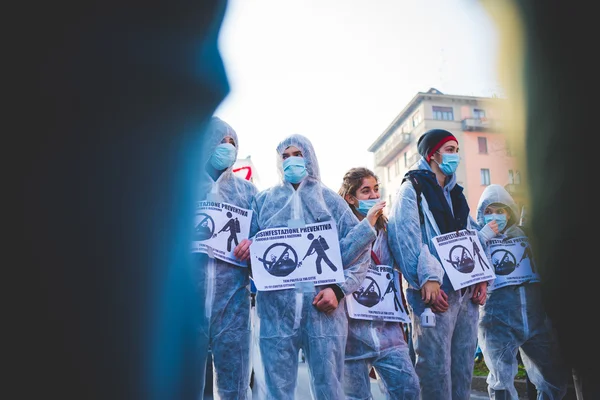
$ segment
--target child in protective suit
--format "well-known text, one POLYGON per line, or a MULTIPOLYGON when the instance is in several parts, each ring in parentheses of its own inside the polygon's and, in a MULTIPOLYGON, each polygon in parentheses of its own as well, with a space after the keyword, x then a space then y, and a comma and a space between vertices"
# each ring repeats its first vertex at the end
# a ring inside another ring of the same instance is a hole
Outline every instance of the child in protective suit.
POLYGON ((563 364, 555 335, 550 322, 543 308, 540 286, 540 277, 536 271, 533 255, 526 233, 522 227, 518 225, 519 212, 517 204, 508 192, 500 185, 492 184, 485 189, 480 198, 477 210, 477 222, 482 227, 481 232, 486 240, 486 252, 495 270, 496 278, 489 287, 485 304, 481 306, 478 330, 478 342, 483 354, 484 360, 489 370, 487 381, 490 398, 497 399, 519 399, 514 383, 518 367, 517 353, 519 351, 529 378, 537 389, 539 398, 550 399, 562 399, 566 394, 568 378, 568 372, 563 364))

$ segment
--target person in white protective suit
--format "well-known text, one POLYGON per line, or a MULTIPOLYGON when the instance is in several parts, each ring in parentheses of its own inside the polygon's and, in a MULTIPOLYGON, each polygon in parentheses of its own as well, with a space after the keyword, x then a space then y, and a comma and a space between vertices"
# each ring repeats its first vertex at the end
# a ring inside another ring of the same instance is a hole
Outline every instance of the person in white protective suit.
MULTIPOLYGON (((198 334, 203 336, 212 353, 217 392, 220 399, 244 400, 251 399, 250 378, 250 342, 250 296, 249 267, 239 266, 203 253, 193 253, 195 269, 194 273, 199 295, 199 307, 203 307, 206 319, 199 321, 198 334)), ((252 199, 257 190, 253 183, 235 175, 232 170, 237 157, 239 145, 238 135, 227 123, 217 117, 213 117, 206 130, 205 149, 198 191, 207 195, 200 199, 227 203, 243 209, 250 209, 252 199)), ((204 368, 207 360, 200 360, 204 368)), ((205 380, 205 373, 197 379, 205 380)))
POLYGON ((477 221, 482 228, 490 225, 495 226, 494 233, 488 239, 494 239, 494 246, 486 245, 486 252, 495 269, 496 279, 489 288, 486 301, 480 310, 478 339, 485 363, 489 370, 487 381, 490 398, 497 400, 518 400, 518 394, 514 382, 518 367, 517 353, 519 351, 529 379, 537 389, 538 399, 562 399, 567 392, 568 372, 563 363, 558 343, 550 321, 545 312, 542 301, 540 277, 536 270, 530 243, 526 240, 516 243, 518 240, 527 239, 527 235, 518 224, 519 208, 509 193, 501 185, 493 184, 486 187, 479 200, 477 211, 477 221), (520 252, 512 251, 516 247, 520 252), (522 255, 517 257, 513 253, 522 255))
MULTIPOLYGON (((335 222, 341 252, 344 256, 343 269, 344 283, 312 286, 307 289, 288 289, 269 291, 257 291, 256 305, 260 328, 259 341, 261 365, 255 365, 255 379, 263 379, 267 399, 281 400, 294 399, 297 380, 299 349, 303 351, 309 369, 311 394, 314 399, 344 399, 343 380, 344 358, 348 325, 344 305, 345 297, 357 289, 365 275, 369 262, 368 249, 364 246, 355 246, 346 236, 359 222, 346 203, 339 195, 321 183, 317 157, 309 138, 294 133, 277 145, 277 166, 281 179, 279 184, 257 194, 253 203, 255 218, 251 232, 251 236, 264 229, 290 226, 290 224, 309 224, 330 221, 335 222)), ((236 253, 242 259, 249 257, 249 241, 241 244, 236 253)), ((373 228, 364 226, 365 233, 373 228)))
MULTIPOLYGON (((409 349, 404 336, 404 330, 401 322, 378 319, 369 320, 352 318, 349 314, 349 329, 346 353, 344 387, 347 400, 360 400, 372 398, 369 372, 371 368, 375 369, 387 399, 419 399, 420 390, 418 378, 409 354, 409 349)), ((354 237, 354 231, 350 234, 357 243, 364 243, 371 255, 371 266, 384 265, 392 267, 394 276, 400 274, 388 247, 387 236, 387 219, 383 212, 386 202, 381 200, 378 178, 371 170, 361 167, 350 169, 344 176, 341 188, 338 192, 346 201, 350 208, 360 221, 359 228, 361 235, 354 237), (360 225, 365 225, 372 228, 366 236, 360 225)), ((405 302, 401 287, 394 287, 395 279, 391 279, 387 288, 382 287, 379 296, 394 296, 394 305, 405 312, 405 302)))
POLYGON ((417 146, 421 158, 407 174, 396 195, 388 223, 388 241, 394 257, 407 283, 406 297, 411 317, 411 332, 415 355, 415 368, 420 381, 422 400, 467 400, 470 395, 477 338, 477 324, 480 305, 484 302, 489 281, 480 282, 455 290, 445 271, 432 239, 439 235, 466 229, 478 229, 477 223, 469 214, 469 207, 461 186, 457 184, 456 171, 460 161, 458 140, 451 132, 441 129, 433 129, 426 132, 418 139, 417 146), (420 317, 427 307, 435 314, 436 325, 432 327, 423 327, 420 317), (421 196, 417 198, 416 184, 420 189, 421 196))

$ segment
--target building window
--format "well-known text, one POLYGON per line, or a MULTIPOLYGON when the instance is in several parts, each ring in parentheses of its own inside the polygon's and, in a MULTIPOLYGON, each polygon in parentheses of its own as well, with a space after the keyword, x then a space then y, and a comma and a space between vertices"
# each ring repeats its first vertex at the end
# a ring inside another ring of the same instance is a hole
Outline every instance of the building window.
POLYGON ((454 119, 453 112, 453 108, 451 107, 445 107, 433 106, 433 118, 436 120, 446 120, 453 121, 454 119))
POLYGON ((404 167, 407 168, 408 166, 408 152, 405 152, 403 156, 404 158, 404 167))
POLYGON ((490 173, 489 169, 481 169, 481 184, 485 186, 491 185, 490 184, 490 173))
POLYGON ((513 170, 509 170, 508 173, 508 183, 512 185, 512 184, 516 183, 514 181, 514 172, 513 170))
POLYGON ((485 137, 478 137, 478 144, 479 154, 486 154, 488 153, 487 144, 487 138, 485 137))
POLYGON ((412 120, 412 126, 413 128, 419 125, 421 121, 421 116, 420 112, 417 112, 413 115, 412 120))
POLYGON ((391 166, 388 166, 387 168, 387 172, 388 182, 391 182, 392 178, 392 173, 391 175, 392 170, 391 166))
POLYGON ((515 174, 515 179, 514 183, 518 185, 522 184, 521 183, 521 176, 520 171, 516 171, 515 174))
POLYGON ((400 158, 397 158, 395 161, 394 165, 395 167, 395 176, 401 175, 400 174, 400 158))
POLYGON ((486 117, 486 115, 485 110, 481 109, 474 109, 474 110, 473 114, 475 119, 485 119, 486 117))

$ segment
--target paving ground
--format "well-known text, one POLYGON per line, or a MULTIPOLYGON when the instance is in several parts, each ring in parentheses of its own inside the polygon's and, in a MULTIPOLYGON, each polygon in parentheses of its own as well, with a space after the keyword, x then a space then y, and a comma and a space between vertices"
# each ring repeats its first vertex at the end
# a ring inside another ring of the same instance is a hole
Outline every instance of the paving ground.
MULTIPOLYGON (((309 382, 307 364, 301 362, 299 365, 298 378, 298 382, 296 390, 296 400, 310 400, 309 382)), ((485 400, 489 399, 487 391, 486 376, 474 376, 472 382, 472 388, 470 400, 485 400)), ((515 379, 515 386, 519 394, 519 400, 534 400, 536 397, 528 397, 527 392, 527 385, 525 380, 521 379, 515 379)), ((212 368, 209 367, 204 398, 206 400, 217 400, 220 398, 212 391, 212 368)), ((385 396, 380 390, 376 380, 371 379, 371 389, 373 396, 373 400, 385 400, 385 396)), ((577 400, 572 382, 571 380, 567 394, 562 400, 577 400)), ((261 396, 258 389, 253 390, 253 400, 260 400, 261 396)))

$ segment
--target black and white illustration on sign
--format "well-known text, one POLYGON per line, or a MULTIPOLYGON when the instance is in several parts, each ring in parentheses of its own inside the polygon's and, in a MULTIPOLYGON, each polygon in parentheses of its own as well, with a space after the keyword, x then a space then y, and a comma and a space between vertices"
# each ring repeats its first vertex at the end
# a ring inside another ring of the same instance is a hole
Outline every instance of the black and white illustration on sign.
POLYGON ((312 233, 307 234, 307 239, 311 241, 310 246, 302 260, 300 262, 300 266, 304 260, 311 255, 316 254, 315 264, 317 270, 317 274, 322 274, 322 262, 324 262, 330 267, 332 271, 337 271, 337 267, 331 261, 328 257, 326 251, 330 248, 327 242, 320 234, 316 239, 312 233))
POLYGON ((298 259, 296 251, 289 245, 285 243, 274 243, 268 247, 263 256, 264 257, 257 259, 261 262, 268 273, 274 276, 281 277, 287 276, 297 268, 298 264, 298 259))
POLYGON ((509 285, 518 285, 524 282, 540 282, 540 277, 536 270, 532 251, 527 237, 517 237, 510 239, 493 239, 489 241, 489 246, 491 257, 491 261, 496 273, 496 279, 488 290, 492 290, 509 285))
POLYGON ((348 314, 350 318, 366 320, 380 320, 410 323, 410 319, 401 300, 399 276, 393 270, 391 266, 383 265, 378 265, 370 267, 364 280, 359 289, 346 298, 348 314))
POLYGON ((344 282, 344 278, 337 229, 334 222, 329 221, 324 223, 310 224, 303 227, 293 228, 286 227, 261 230, 255 235, 250 250, 253 269, 253 280, 258 291, 280 290, 295 287, 297 282, 311 282, 316 285, 321 284, 344 282), (301 254, 303 259, 298 259, 301 254))
POLYGON ((226 232, 230 233, 227 239, 227 251, 231 252, 233 248, 239 244, 238 238, 237 234, 241 233, 240 223, 238 217, 233 217, 232 213, 228 211, 226 215, 229 220, 219 231, 218 233, 226 232))
POLYGON ((485 273, 485 268, 490 269, 485 255, 482 255, 482 251, 478 245, 479 243, 477 239, 473 240, 473 238, 469 236, 469 240, 472 246, 467 247, 463 244, 457 244, 451 247, 449 254, 449 259, 445 260, 449 263, 458 271, 464 274, 468 274, 474 271, 475 265, 475 259, 477 259, 479 265, 485 273), (472 252, 468 249, 472 247, 472 252))
POLYGON ((452 285, 455 290, 480 282, 487 281, 495 278, 495 274, 485 253, 475 230, 468 229, 464 229, 457 232, 447 233, 433 238, 433 243, 437 251, 445 271, 449 278, 452 285))
POLYGON ((204 241, 211 238, 213 234, 215 228, 215 224, 213 219, 208 215, 204 213, 198 213, 195 220, 194 239, 196 241, 204 241))
POLYGON ((207 201, 202 201, 197 203, 194 225, 194 236, 192 244, 192 252, 196 252, 211 254, 215 257, 239 266, 247 267, 247 263, 238 261, 233 255, 233 251, 236 245, 243 239, 247 239, 249 234, 252 215, 252 210, 243 209, 227 203, 207 201))
POLYGON ((365 307, 370 308, 374 306, 380 302, 381 290, 376 280, 371 276, 366 276, 360 288, 356 291, 352 293, 352 297, 360 304, 365 307))
POLYGON ((397 282, 397 276, 394 280, 394 274, 389 272, 385 274, 388 281, 388 285, 382 297, 382 301, 389 295, 393 300, 395 310, 398 311, 400 310, 402 313, 406 313, 405 307, 401 302, 401 296, 399 290, 399 282, 397 282))

